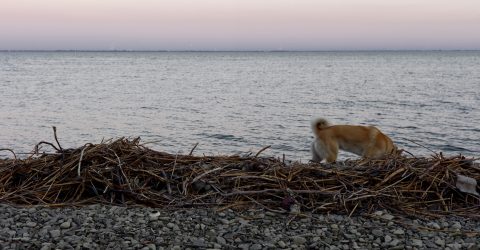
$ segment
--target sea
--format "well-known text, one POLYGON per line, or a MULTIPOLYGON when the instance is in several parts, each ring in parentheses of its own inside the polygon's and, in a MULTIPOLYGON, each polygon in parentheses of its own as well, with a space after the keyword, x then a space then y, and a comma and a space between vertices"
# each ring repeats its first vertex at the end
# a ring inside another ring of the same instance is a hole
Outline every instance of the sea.
MULTIPOLYGON (((59 142, 63 148, 77 148, 89 143, 99 143, 111 139, 140 137, 142 145, 160 151, 175 154, 189 154, 193 148, 193 155, 255 155, 264 148, 260 155, 304 162, 310 160, 310 145, 313 139, 310 123, 313 118, 324 117, 334 124, 351 124, 374 125, 391 137, 398 146, 416 156, 429 156, 441 152, 445 155, 464 155, 470 157, 480 157, 480 51, 358 51, 322 52, 97 52, 64 51, 56 52, 2 51, 0 58, 0 158, 13 158, 12 150, 20 157, 28 155, 40 141, 56 144, 52 127, 55 126, 59 142)), ((41 152, 55 152, 51 146, 42 143, 41 152)), ((341 153, 341 159, 356 158, 353 154, 341 153)))

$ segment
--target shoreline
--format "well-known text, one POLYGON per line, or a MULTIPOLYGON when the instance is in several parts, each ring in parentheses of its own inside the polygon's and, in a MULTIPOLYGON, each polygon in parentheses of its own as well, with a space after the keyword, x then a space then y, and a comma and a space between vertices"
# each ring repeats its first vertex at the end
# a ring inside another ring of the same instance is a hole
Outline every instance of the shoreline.
POLYGON ((477 181, 480 177, 480 166, 474 159, 461 156, 445 157, 440 153, 429 158, 413 158, 402 155, 401 151, 380 160, 360 159, 328 164, 291 162, 270 157, 260 157, 263 149, 253 156, 193 156, 194 147, 188 155, 175 155, 153 150, 142 145, 139 137, 132 140, 121 138, 98 144, 87 144, 75 149, 63 149, 57 141, 57 146, 48 142, 41 142, 37 145, 46 144, 56 149, 56 153, 39 153, 26 159, 0 159, 0 178, 3 182, 0 192, 0 201, 11 204, 61 206, 100 204, 121 205, 141 205, 149 207, 208 207, 214 206, 234 208, 256 206, 275 212, 341 213, 351 215, 385 209, 403 215, 434 217, 449 215, 480 218, 479 197, 477 181))
POLYGON ((0 249, 119 249, 281 249, 467 249, 471 250, 480 248, 480 222, 476 182, 472 190, 457 187, 458 175, 475 180, 480 178, 480 169, 473 159, 462 157, 445 157, 441 154, 428 158, 409 158, 398 154, 376 161, 358 160, 347 161, 334 165, 313 163, 305 164, 260 156, 261 150, 254 157, 174 155, 149 149, 140 144, 140 139, 129 140, 124 138, 99 144, 88 144, 76 149, 65 149, 43 141, 58 150, 54 154, 39 154, 32 158, 0 160, 0 179, 4 180, 0 194, 0 249))

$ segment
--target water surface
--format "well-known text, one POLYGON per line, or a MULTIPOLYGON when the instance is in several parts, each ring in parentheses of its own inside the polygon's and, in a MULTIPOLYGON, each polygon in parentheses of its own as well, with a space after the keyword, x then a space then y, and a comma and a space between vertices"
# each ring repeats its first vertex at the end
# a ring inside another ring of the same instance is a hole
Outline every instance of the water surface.
MULTIPOLYGON (((99 143, 103 138, 134 137, 139 136, 154 149, 171 153, 187 153, 198 142, 195 154, 227 154, 256 152, 265 146, 272 145, 264 154, 305 161, 309 159, 309 146, 313 137, 310 128, 310 119, 320 116, 328 118, 332 123, 376 125, 402 147, 417 155, 429 155, 431 150, 448 154, 463 154, 469 156, 480 156, 480 52, 463 51, 456 52, 201 52, 0 52, 0 148, 9 148, 19 152, 30 152, 37 142, 44 140, 53 142, 52 126, 57 126, 59 139, 63 147, 78 147, 88 142, 99 143)), ((8 156, 9 152, 3 151, 0 156, 8 156)))

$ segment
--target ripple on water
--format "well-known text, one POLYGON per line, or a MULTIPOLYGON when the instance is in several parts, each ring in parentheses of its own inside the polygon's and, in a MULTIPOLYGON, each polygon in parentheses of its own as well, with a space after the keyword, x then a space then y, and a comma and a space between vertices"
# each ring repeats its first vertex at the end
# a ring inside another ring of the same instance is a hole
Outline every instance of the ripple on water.
POLYGON ((199 141, 196 153, 230 153, 260 149, 268 144, 273 146, 261 154, 280 155, 295 159, 308 160, 311 137, 310 120, 315 117, 326 117, 334 124, 365 124, 377 126, 402 147, 418 155, 429 155, 431 150, 451 154, 480 155, 480 113, 479 106, 480 52, 368 52, 222 53, 68 53, 0 52, 0 91, 2 95, 0 99, 0 148, 8 147, 19 151, 30 151, 37 142, 54 140, 51 126, 55 126, 63 147, 77 147, 86 142, 100 142, 103 138, 140 136, 149 141, 158 141, 151 147, 168 152, 188 151, 199 141))

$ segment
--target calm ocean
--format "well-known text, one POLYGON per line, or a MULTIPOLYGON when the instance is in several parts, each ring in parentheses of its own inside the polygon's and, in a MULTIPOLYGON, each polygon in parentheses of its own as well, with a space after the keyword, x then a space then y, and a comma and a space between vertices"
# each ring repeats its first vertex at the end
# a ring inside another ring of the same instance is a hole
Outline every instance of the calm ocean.
MULTIPOLYGON (((262 154, 281 157, 284 153, 287 159, 306 161, 310 158, 309 147, 313 137, 310 128, 310 120, 315 117, 325 117, 335 124, 374 124, 389 135, 401 147, 416 155, 430 155, 431 151, 480 157, 480 51, 455 52, 201 52, 0 52, 0 148, 9 148, 19 153, 30 152, 39 140, 54 142, 52 126, 56 126, 60 142, 64 148, 81 146, 88 142, 99 143, 103 138, 134 137, 140 136, 152 149, 173 153, 188 153, 198 141, 195 154, 229 154, 256 152, 265 146, 272 146, 262 154)), ((8 151, 0 151, 1 157, 12 157, 8 151)), ((344 153, 342 157, 353 157, 344 153)))

